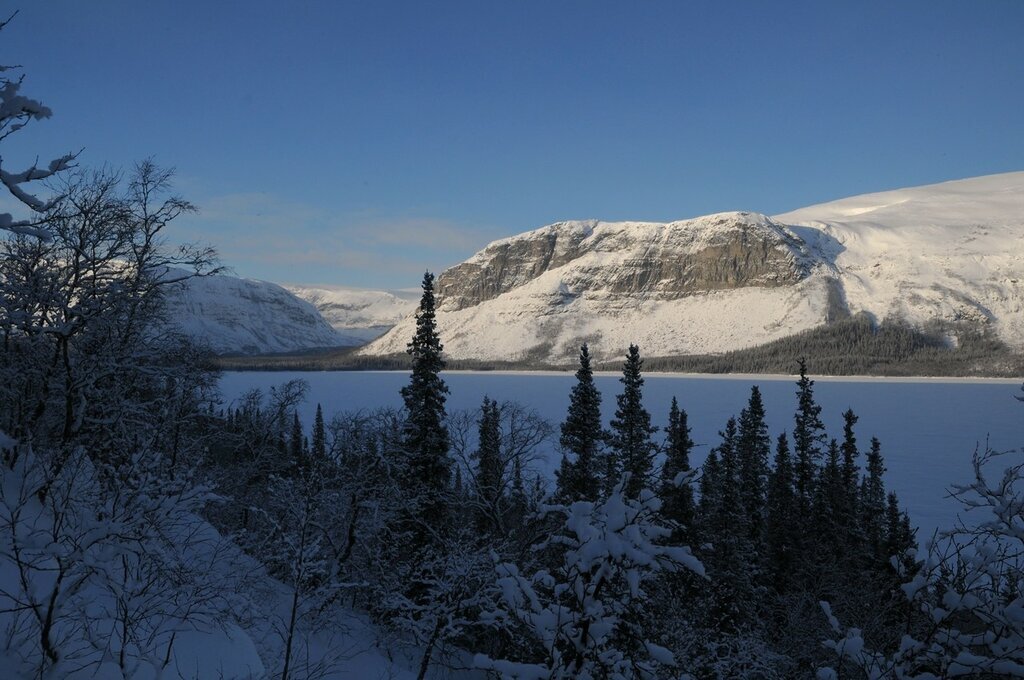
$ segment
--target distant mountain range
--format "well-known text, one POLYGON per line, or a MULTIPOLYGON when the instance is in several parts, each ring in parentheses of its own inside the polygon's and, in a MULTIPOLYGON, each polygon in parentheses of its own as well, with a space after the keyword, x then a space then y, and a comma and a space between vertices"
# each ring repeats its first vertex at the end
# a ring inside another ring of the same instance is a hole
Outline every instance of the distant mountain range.
POLYGON ((382 291, 336 286, 316 286, 286 285, 285 288, 299 298, 312 304, 332 327, 345 337, 357 340, 354 344, 363 344, 382 335, 415 310, 419 303, 420 289, 382 291))
MULTIPOLYGON (((578 221, 562 222, 495 242, 437 277, 438 325, 447 352, 452 358, 570 364, 584 340, 600 360, 620 357, 629 343, 639 344, 647 357, 710 354, 758 346, 862 312, 877 321, 899 321, 915 327, 933 322, 967 324, 993 335, 1015 351, 1024 350, 1024 171, 847 198, 771 217, 751 212, 730 212, 670 223, 578 221)), ((415 325, 408 316, 385 335, 359 351, 368 357, 403 352, 415 325)))
POLYGON ((340 288, 293 286, 285 287, 269 282, 223 275, 192 279, 169 297, 170 319, 175 327, 205 344, 218 354, 248 354, 290 353, 314 349, 359 346, 381 335, 414 310, 418 302, 418 293, 340 288))

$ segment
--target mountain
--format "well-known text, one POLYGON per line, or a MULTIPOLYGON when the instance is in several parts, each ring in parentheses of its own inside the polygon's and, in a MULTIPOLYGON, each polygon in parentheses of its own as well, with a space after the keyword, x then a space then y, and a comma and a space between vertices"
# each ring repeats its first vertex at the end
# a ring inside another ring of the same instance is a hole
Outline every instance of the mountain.
POLYGON ((326 321, 337 331, 347 337, 359 340, 360 345, 382 335, 415 310, 418 304, 420 294, 418 290, 398 290, 384 291, 335 286, 315 286, 288 285, 284 287, 298 297, 314 305, 326 321))
MULTIPOLYGON (((991 332, 1015 351, 1024 348, 1024 171, 865 195, 818 205, 772 217, 750 212, 728 212, 669 223, 577 221, 558 223, 492 243, 466 261, 443 272, 437 279, 439 329, 448 354, 454 358, 572 363, 581 342, 588 341, 599 360, 620 357, 629 343, 639 344, 647 357, 718 353, 757 346, 863 312, 877 321, 899 321, 918 326, 930 322, 967 322, 991 332)), ((361 352, 368 356, 402 352, 415 326, 411 315, 361 352)))
POLYGON ((191 279, 168 296, 169 318, 174 327, 205 343, 216 353, 256 354, 295 351, 316 348, 359 345, 363 340, 341 334, 328 324, 313 305, 274 283, 222 275, 191 279))

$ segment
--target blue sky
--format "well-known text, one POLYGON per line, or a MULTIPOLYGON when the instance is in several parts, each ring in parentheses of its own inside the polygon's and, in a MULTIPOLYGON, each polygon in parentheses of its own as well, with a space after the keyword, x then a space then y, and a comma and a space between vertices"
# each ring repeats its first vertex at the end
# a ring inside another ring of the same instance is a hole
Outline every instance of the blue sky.
POLYGON ((81 148, 84 165, 126 166, 146 156, 178 170, 178 190, 203 210, 178 225, 178 236, 211 242, 237 274, 283 282, 413 287, 426 267, 437 271, 461 260, 491 240, 560 220, 577 218, 671 220, 737 208, 773 213, 859 193, 1024 169, 1024 3, 1018 0, 858 2, 340 2, 33 0, 0 35, 0 61, 24 65, 25 92, 49 104, 55 117, 20 132, 0 145, 4 161, 15 165, 81 148))

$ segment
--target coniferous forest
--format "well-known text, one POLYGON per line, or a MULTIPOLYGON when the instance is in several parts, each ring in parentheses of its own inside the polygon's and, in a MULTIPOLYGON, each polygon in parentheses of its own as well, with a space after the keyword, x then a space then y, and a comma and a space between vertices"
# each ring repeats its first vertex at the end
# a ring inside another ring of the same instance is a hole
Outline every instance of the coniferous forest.
POLYGON ((155 208, 130 201, 163 174, 144 164, 123 197, 102 177, 78 189, 126 221, 110 232, 80 215, 65 216, 50 242, 20 235, 6 240, 6 286, 5 364, 4 560, 23 586, 2 593, 8 604, 6 650, 27 674, 41 677, 112 662, 129 678, 142 665, 165 665, 177 628, 242 618, 262 571, 288 592, 286 612, 274 628, 280 656, 265 661, 276 677, 316 677, 300 641, 310 628, 328 628, 337 611, 359 612, 415 660, 421 678, 440 668, 472 667, 507 678, 756 677, 942 677, 965 672, 996 677, 1016 673, 1021 661, 1019 539, 1019 467, 991 485, 983 474, 957 492, 969 503, 991 504, 999 520, 964 537, 954 532, 921 546, 896 495, 886 490, 883 443, 863 436, 855 412, 843 413, 843 432, 826 433, 804 360, 794 391, 792 430, 769 433, 759 389, 725 423, 704 465, 694 467, 686 406, 672 399, 666 431, 654 428, 643 398, 643 359, 634 345, 625 356, 613 419, 604 424, 587 345, 582 346, 568 411, 555 428, 527 406, 487 397, 475 414, 447 414, 443 346, 435 327, 433 277, 425 274, 416 334, 408 345, 413 366, 400 410, 325 415, 318 407, 314 423, 301 423, 295 410, 306 390, 301 380, 249 395, 226 408, 217 404, 215 370, 179 339, 146 335, 147 324, 160 313, 160 287, 142 267, 128 286, 123 273, 69 257, 71 237, 89 240, 91 255, 146 242, 152 219, 132 220, 179 209, 179 199, 166 199, 155 208), (553 484, 537 475, 532 464, 545 441, 556 441, 563 457, 553 484), (71 319, 67 333, 49 332, 57 309, 71 319), (34 581, 36 572, 55 573, 42 590, 34 581), (94 636, 103 632, 107 651, 98 655, 94 636), (109 602, 112 608, 92 611, 87 601, 109 602), (40 299, 39 280, 56 281, 40 299))
MULTIPOLYGON (((309 386, 297 379, 227 402, 218 391, 219 371, 209 351, 166 326, 168 296, 185 282, 221 271, 212 248, 172 244, 166 233, 195 206, 174 192, 172 172, 146 160, 126 172, 84 169, 72 154, 22 172, 0 170, 0 179, 31 217, 0 219, 0 653, 4 678, 281 678, 379 677, 392 671, 354 666, 367 649, 417 677, 614 680, 669 678, 1024 678, 1024 466, 986 448, 974 454, 972 475, 950 493, 963 507, 986 510, 986 520, 923 536, 886 482, 886 446, 851 409, 842 414, 842 431, 826 431, 812 376, 819 361, 831 371, 846 350, 815 356, 824 342, 781 341, 760 358, 797 369, 789 428, 771 432, 760 389, 753 385, 698 466, 686 401, 653 404, 644 398, 645 361, 637 345, 625 348, 612 418, 605 420, 589 347, 581 344, 567 411, 554 424, 529 405, 491 393, 474 412, 449 411, 443 338, 438 332, 433 274, 424 274, 400 408, 298 416, 309 386), (206 646, 221 665, 186 664, 183 653, 206 646), (25 187, 42 179, 52 182, 53 200, 38 200, 25 187), (542 475, 537 460, 550 451, 559 455, 554 478, 542 475), (653 426, 651 408, 668 415, 667 428, 653 426)), ((0 139, 49 112, 0 71, 0 139)), ((896 329, 874 332, 855 318, 841 337, 868 338, 927 362, 938 349, 896 329)), ((742 356, 708 358, 733 369, 742 356)))

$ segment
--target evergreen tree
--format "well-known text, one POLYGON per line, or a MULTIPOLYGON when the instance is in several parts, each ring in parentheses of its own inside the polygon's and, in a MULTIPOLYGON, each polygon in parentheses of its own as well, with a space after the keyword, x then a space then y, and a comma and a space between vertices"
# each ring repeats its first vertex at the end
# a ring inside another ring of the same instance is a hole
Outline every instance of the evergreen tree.
POLYGON ((737 445, 738 434, 736 418, 729 418, 723 431, 719 432, 722 441, 717 448, 720 465, 719 488, 720 501, 718 511, 718 520, 719 526, 715 528, 715 534, 736 534, 741 535, 746 533, 739 482, 739 465, 737 445))
POLYGON ((660 497, 662 501, 662 514, 670 520, 678 524, 681 528, 674 531, 671 542, 673 545, 687 543, 692 535, 695 509, 693 491, 689 480, 677 485, 676 480, 679 475, 690 471, 689 455, 694 443, 690 436, 686 412, 678 407, 677 399, 673 397, 670 407, 666 446, 666 459, 661 472, 660 497))
POLYGON ((843 441, 840 447, 842 459, 841 467, 842 503, 838 511, 838 520, 844 528, 848 549, 859 552, 864 544, 864 538, 857 512, 859 500, 859 489, 858 480, 859 472, 857 459, 859 455, 854 428, 858 420, 851 408, 843 413, 844 424, 843 433, 843 441))
POLYGON ((913 530, 908 515, 900 510, 898 499, 895 492, 890 492, 887 497, 886 516, 885 546, 883 554, 887 563, 894 558, 908 571, 913 564, 913 559, 907 556, 907 552, 916 547, 913 530))
POLYGON ((845 491, 842 478, 843 473, 840 458, 840 448, 837 440, 833 439, 829 443, 826 461, 821 470, 819 480, 815 490, 814 519, 815 531, 813 537, 815 545, 811 546, 820 565, 834 565, 841 557, 845 547, 844 541, 848 527, 842 523, 841 513, 845 498, 845 491))
POLYGON ((872 438, 867 458, 867 469, 861 485, 859 510, 862 533, 866 539, 868 555, 876 562, 886 559, 884 541, 884 520, 886 509, 886 497, 883 479, 885 469, 878 439, 872 438))
POLYGON ((321 405, 318 402, 315 417, 311 453, 314 459, 319 463, 325 461, 327 457, 325 427, 321 405))
MULTIPOLYGON (((620 381, 623 385, 623 392, 617 396, 617 407, 614 418, 611 422, 611 443, 616 460, 615 471, 630 474, 630 478, 624 490, 627 497, 637 499, 640 490, 650 486, 650 475, 656 448, 650 437, 657 429, 651 426, 649 413, 644 407, 642 401, 642 389, 644 381, 641 375, 642 362, 637 345, 630 345, 620 381)), ((606 484, 614 485, 611 479, 606 479, 606 484)), ((606 474, 614 471, 610 468, 606 474)))
POLYGON ((793 444, 795 460, 795 481, 799 510, 808 517, 812 505, 815 478, 818 462, 822 455, 822 446, 825 440, 824 426, 820 417, 821 407, 814 401, 813 390, 814 381, 807 377, 805 359, 799 359, 798 404, 793 435, 793 444))
POLYGON ((716 483, 718 488, 713 491, 715 503, 707 508, 710 514, 701 521, 707 532, 707 540, 710 546, 702 560, 709 571, 711 594, 711 623, 715 630, 730 632, 738 630, 752 613, 754 567, 752 563, 753 551, 745 518, 739 481, 740 466, 739 461, 737 424, 735 418, 730 418, 720 435, 722 440, 717 449, 718 471, 708 483, 716 483))
POLYGON ((768 469, 768 459, 770 452, 770 444, 765 411, 759 389, 756 385, 752 387, 748 405, 741 413, 738 425, 737 448, 737 455, 739 467, 739 488, 742 506, 748 528, 748 537, 757 544, 761 542, 764 530, 768 469))
POLYGON ((479 442, 476 454, 477 463, 476 492, 485 514, 485 521, 494 521, 498 515, 498 508, 502 493, 502 480, 503 474, 501 458, 500 410, 497 403, 485 396, 479 422, 479 442))
POLYGON ((288 441, 289 466, 295 469, 301 470, 305 464, 303 452, 303 434, 301 424, 297 413, 293 413, 293 418, 291 430, 288 441))
POLYGON ((718 516, 721 503, 722 474, 717 449, 712 449, 702 465, 698 487, 700 496, 698 502, 699 526, 702 540, 709 540, 713 539, 714 528, 711 523, 718 516))
POLYGON ((795 523, 801 520, 796 515, 797 506, 796 502, 793 466, 786 434, 782 433, 778 437, 773 467, 769 475, 766 531, 768 554, 768 565, 778 591, 784 592, 789 582, 796 548, 795 523))
POLYGON ((418 499, 421 518, 431 525, 439 524, 445 513, 444 497, 451 480, 451 464, 449 458, 449 434, 445 423, 446 417, 445 405, 448 389, 439 373, 446 367, 442 355, 443 348, 436 329, 433 275, 426 271, 422 283, 422 297, 416 316, 416 331, 406 351, 412 358, 412 369, 410 383, 400 391, 405 405, 406 416, 402 434, 404 452, 408 458, 405 484, 407 492, 418 499))
POLYGON ((588 346, 584 344, 580 348, 579 367, 576 373, 577 382, 572 389, 566 420, 562 423, 559 442, 563 451, 562 463, 557 475, 557 495, 562 501, 596 500, 601 493, 601 470, 602 444, 605 437, 601 424, 600 404, 601 395, 594 382, 588 346))
POLYGON ((844 422, 843 435, 843 442, 841 446, 842 460, 842 480, 843 486, 849 496, 855 499, 857 492, 857 481, 858 473, 857 458, 859 454, 855 435, 854 428, 859 419, 849 408, 843 415, 844 422))

